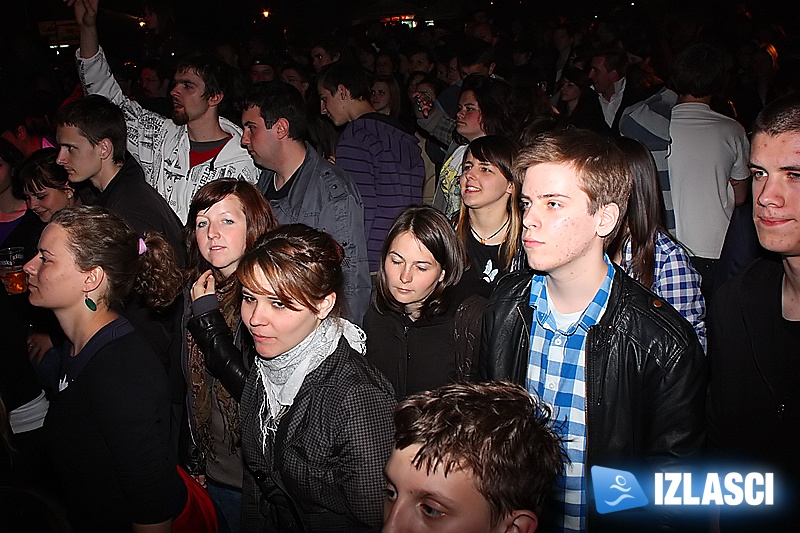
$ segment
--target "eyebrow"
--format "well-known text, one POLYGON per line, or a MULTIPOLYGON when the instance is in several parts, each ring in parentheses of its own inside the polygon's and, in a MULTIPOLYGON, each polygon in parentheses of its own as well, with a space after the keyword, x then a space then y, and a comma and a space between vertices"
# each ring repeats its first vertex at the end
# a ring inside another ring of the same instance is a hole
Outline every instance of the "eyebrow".
MULTIPOLYGON (((406 261, 406 260, 402 255, 395 251, 391 250, 390 249, 389 254, 392 255, 396 256, 404 261, 406 261)), ((425 264, 430 265, 434 264, 429 261, 423 260, 418 260, 420 261, 415 261, 411 263, 414 264, 425 264)))
MULTIPOLYGON (((786 166, 782 166, 777 169, 783 171, 800 171, 800 165, 790 165, 786 166)), ((766 170, 764 167, 756 163, 748 163, 748 168, 753 169, 766 170)))
POLYGON ((187 78, 182 78, 176 77, 175 76, 174 81, 177 85, 179 83, 191 85, 197 85, 193 81, 187 78))

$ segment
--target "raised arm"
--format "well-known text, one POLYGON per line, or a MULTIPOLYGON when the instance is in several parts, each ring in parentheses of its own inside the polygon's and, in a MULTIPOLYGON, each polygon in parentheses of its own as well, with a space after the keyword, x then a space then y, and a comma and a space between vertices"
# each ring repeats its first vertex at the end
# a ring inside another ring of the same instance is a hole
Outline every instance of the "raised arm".
POLYGON ((68 0, 68 5, 74 5, 75 18, 79 28, 80 38, 80 57, 87 59, 93 57, 99 50, 99 42, 97 32, 96 23, 98 7, 98 0, 68 0))

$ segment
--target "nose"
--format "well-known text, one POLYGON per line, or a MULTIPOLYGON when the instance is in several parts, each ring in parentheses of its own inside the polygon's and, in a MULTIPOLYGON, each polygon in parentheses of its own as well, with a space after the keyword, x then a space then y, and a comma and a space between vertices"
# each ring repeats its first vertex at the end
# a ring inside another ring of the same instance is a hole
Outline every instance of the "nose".
POLYGON ((247 324, 252 328, 267 325, 269 322, 267 315, 263 310, 258 301, 253 302, 252 313, 247 320, 247 324))
POLYGON ((38 206, 38 199, 35 199, 37 198, 33 196, 29 196, 26 198, 26 202, 29 209, 33 209, 38 206))
POLYGON ((34 257, 26 263, 23 267, 23 271, 29 276, 30 276, 34 275, 36 271, 35 266, 35 262, 37 261, 37 257, 34 257))
POLYGON ((762 207, 783 207, 784 203, 784 195, 780 180, 768 177, 753 181, 753 193, 757 200, 758 205, 762 207))
POLYGON ((209 221, 206 231, 207 231, 207 237, 210 239, 215 239, 219 237, 219 232, 217 226, 217 224, 211 221, 209 221))
POLYGON ((523 212, 522 223, 524 228, 537 227, 540 225, 539 218, 534 209, 530 206, 523 212))
POLYGON ((249 146, 250 142, 250 134, 248 128, 245 127, 242 134, 241 145, 245 147, 249 146))
POLYGON ((384 511, 384 525, 381 533, 406 533, 412 531, 404 518, 409 512, 404 512, 402 503, 397 501, 394 502, 386 501, 384 511))
POLYGON ((413 279, 410 266, 404 266, 401 271, 400 274, 399 278, 402 283, 409 283, 414 280, 413 279))
POLYGON ((175 85, 170 91, 170 96, 176 96, 178 93, 178 85, 175 85))
POLYGON ((325 103, 322 101, 320 101, 320 111, 322 115, 327 115, 327 111, 325 103))
POLYGON ((66 156, 67 152, 66 147, 61 146, 59 150, 57 160, 56 158, 56 163, 63 166, 66 164, 67 160, 66 156))

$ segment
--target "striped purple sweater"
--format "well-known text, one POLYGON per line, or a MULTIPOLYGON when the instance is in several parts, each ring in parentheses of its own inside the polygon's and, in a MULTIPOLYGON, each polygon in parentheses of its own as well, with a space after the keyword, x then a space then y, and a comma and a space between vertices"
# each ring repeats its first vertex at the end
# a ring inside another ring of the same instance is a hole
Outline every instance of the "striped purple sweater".
POLYGON ((424 166, 417 138, 405 132, 388 117, 375 113, 368 113, 347 124, 340 136, 336 149, 336 165, 350 174, 359 189, 364 205, 364 222, 370 271, 374 273, 378 269, 382 244, 394 219, 409 205, 416 205, 421 202, 424 166))

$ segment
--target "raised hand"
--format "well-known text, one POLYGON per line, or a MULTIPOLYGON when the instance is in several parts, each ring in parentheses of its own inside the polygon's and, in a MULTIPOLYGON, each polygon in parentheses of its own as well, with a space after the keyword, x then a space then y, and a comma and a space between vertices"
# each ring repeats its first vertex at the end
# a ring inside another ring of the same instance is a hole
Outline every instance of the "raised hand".
POLYGON ((215 294, 215 280, 211 269, 204 272, 192 286, 190 293, 191 293, 191 300, 194 301, 202 296, 210 294, 215 294))
POLYGON ((98 7, 98 0, 65 0, 68 6, 74 6, 75 17, 77 24, 81 27, 91 28, 95 26, 96 22, 98 7))

